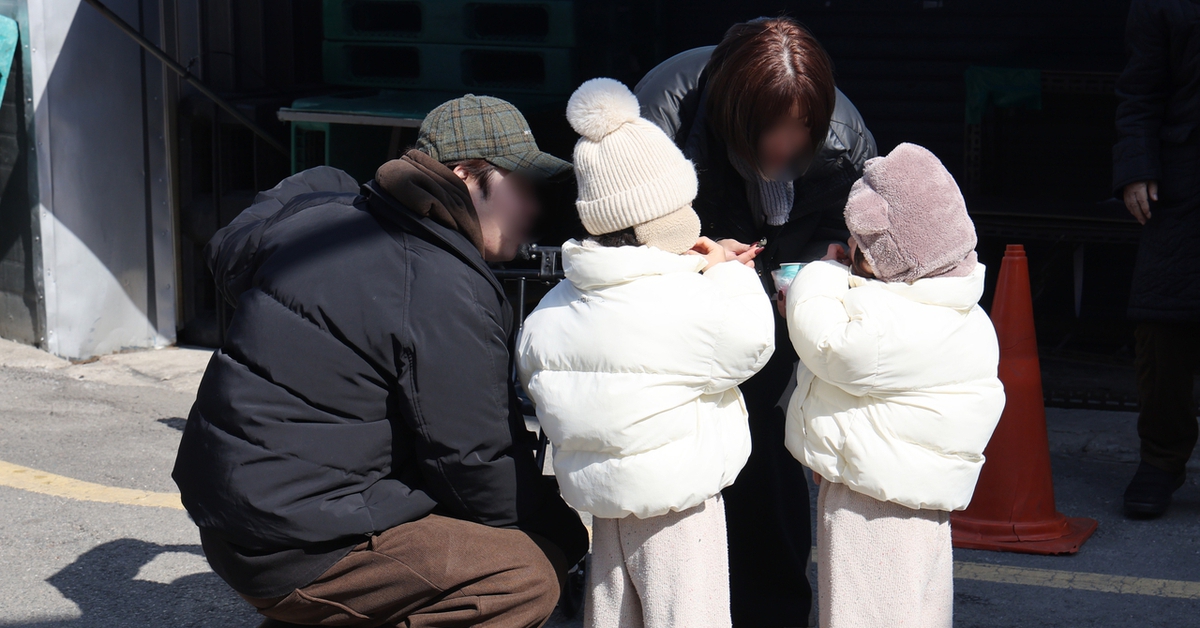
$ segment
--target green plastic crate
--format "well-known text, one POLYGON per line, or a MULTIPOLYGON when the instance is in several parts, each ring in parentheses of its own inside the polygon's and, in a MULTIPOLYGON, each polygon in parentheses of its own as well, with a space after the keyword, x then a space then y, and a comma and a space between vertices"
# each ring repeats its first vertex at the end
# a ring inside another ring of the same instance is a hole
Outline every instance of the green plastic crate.
POLYGON ((343 42, 326 40, 324 44, 324 75, 326 84, 382 88, 435 90, 462 93, 471 92, 500 96, 508 94, 569 94, 574 86, 571 48, 529 48, 385 42, 343 42))
POLYGON ((575 45, 575 16, 573 0, 324 0, 324 38, 331 40, 364 41, 412 41, 417 42, 528 46, 571 47, 575 45))
POLYGON ((411 120, 421 120, 434 108, 446 101, 461 96, 461 92, 407 91, 368 89, 357 89, 344 92, 305 97, 294 101, 286 110, 297 112, 316 112, 396 118, 411 120))
MULTIPOLYGON (((344 117, 346 123, 304 120, 291 120, 292 173, 320 165, 329 165, 346 171, 359 181, 369 180, 383 161, 394 157, 415 142, 419 123, 432 109, 446 101, 461 96, 461 92, 358 90, 297 99, 284 112, 305 115, 335 114, 344 117), (386 126, 380 123, 381 118, 404 119, 405 127, 386 126)), ((561 98, 556 96, 526 95, 515 99, 525 113, 551 112, 560 117, 564 105, 561 98)))
POLYGON ((345 171, 359 182, 365 182, 372 178, 379 166, 394 155, 389 155, 394 127, 349 125, 314 122, 291 122, 292 148, 292 171, 297 172, 320 165, 328 165, 345 171))

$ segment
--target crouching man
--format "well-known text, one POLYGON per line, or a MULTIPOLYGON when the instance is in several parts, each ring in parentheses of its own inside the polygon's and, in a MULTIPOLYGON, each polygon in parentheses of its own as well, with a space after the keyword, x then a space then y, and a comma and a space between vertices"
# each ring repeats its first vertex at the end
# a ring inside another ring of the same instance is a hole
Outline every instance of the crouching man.
POLYGON ((534 627, 544 623, 556 605, 566 569, 587 551, 587 531, 537 467, 510 377, 515 317, 487 262, 512 260, 538 211, 534 182, 569 170, 570 165, 539 150, 521 113, 502 99, 468 96, 445 103, 425 118, 416 149, 380 167, 374 180, 361 187, 338 169, 318 168, 292 176, 267 192, 212 240, 205 251, 221 292, 237 308, 225 342, 208 366, 186 425, 173 474, 213 570, 275 625, 534 627))

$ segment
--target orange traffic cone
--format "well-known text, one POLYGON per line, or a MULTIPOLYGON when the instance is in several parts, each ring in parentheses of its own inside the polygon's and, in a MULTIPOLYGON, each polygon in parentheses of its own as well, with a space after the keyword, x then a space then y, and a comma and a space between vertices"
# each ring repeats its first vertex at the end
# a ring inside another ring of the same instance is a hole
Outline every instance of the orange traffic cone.
POLYGON ((968 509, 951 514, 954 547, 1041 554, 1075 553, 1097 528, 1097 521, 1089 518, 1069 518, 1058 512, 1055 505, 1044 407, 1033 315, 1027 259, 1022 245, 1008 245, 1000 270, 991 316, 996 329, 1000 347, 999 376, 1004 385, 1007 400, 1001 419, 985 451, 986 460, 968 509))

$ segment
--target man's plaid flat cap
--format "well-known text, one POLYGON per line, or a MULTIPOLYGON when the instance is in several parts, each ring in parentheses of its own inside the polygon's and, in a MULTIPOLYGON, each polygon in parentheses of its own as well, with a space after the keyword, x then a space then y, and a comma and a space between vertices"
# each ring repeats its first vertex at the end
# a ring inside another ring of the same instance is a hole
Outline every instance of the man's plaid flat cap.
POLYGON ((511 104, 498 98, 469 94, 439 105, 426 116, 420 128, 416 148, 443 163, 469 159, 483 159, 500 168, 521 173, 535 179, 549 178, 569 171, 572 164, 539 150, 525 117, 511 104))

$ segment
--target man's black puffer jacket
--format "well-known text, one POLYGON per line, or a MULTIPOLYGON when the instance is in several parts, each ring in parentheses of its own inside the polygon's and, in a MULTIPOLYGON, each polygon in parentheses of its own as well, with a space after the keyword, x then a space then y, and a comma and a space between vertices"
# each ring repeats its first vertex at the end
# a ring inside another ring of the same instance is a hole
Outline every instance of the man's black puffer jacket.
MULTIPOLYGON (((212 356, 184 431, 173 475, 188 511, 204 535, 232 545, 241 556, 302 548, 310 553, 347 548, 369 536, 434 512, 491 526, 527 528, 555 540, 568 555, 587 551, 583 528, 533 462, 532 446, 510 378, 514 317, 501 287, 477 249, 463 234, 410 211, 371 182, 361 188, 343 172, 322 167, 295 175, 257 198, 254 205, 216 235, 207 250, 220 290, 238 306, 224 345, 212 356), (548 526, 547 512, 560 519, 548 526)), ((239 589, 248 595, 266 596, 252 581, 239 589)), ((217 571, 238 589, 238 575, 217 571)))

